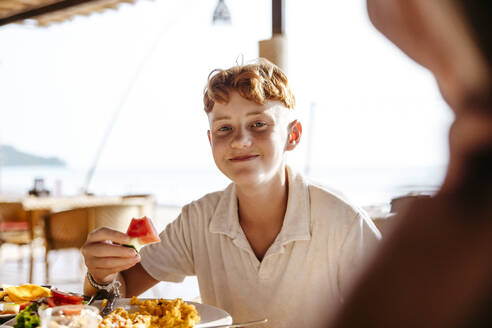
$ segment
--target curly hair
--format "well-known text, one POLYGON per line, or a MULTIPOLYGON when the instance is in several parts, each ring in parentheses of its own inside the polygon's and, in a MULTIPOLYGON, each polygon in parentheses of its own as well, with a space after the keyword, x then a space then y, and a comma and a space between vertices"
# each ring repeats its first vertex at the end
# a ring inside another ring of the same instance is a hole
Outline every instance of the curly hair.
POLYGON ((278 66, 263 58, 259 58, 256 63, 245 65, 240 65, 234 66, 228 69, 215 69, 209 75, 207 85, 204 92, 204 109, 206 113, 210 113, 215 103, 228 104, 230 97, 230 92, 236 91, 244 98, 261 105, 265 104, 268 101, 281 101, 288 109, 293 109, 295 105, 295 98, 288 84, 288 79, 278 66))

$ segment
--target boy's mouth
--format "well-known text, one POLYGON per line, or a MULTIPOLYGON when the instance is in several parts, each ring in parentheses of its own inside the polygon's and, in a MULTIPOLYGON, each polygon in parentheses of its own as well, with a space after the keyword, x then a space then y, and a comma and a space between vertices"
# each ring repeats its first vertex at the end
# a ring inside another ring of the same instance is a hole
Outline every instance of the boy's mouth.
POLYGON ((237 162, 246 161, 254 159, 260 156, 258 155, 244 155, 240 156, 236 156, 229 159, 230 161, 237 162))

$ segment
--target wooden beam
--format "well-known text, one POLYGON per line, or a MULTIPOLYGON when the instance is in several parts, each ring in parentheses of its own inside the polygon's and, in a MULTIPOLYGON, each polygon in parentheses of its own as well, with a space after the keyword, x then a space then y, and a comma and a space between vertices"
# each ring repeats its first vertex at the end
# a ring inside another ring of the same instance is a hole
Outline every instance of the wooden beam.
POLYGON ((65 9, 82 4, 92 2, 98 0, 63 0, 52 4, 18 13, 8 17, 0 19, 0 26, 19 21, 36 17, 45 14, 65 9))
POLYGON ((285 5, 284 0, 272 0, 272 33, 273 35, 278 34, 284 34, 285 16, 285 5))

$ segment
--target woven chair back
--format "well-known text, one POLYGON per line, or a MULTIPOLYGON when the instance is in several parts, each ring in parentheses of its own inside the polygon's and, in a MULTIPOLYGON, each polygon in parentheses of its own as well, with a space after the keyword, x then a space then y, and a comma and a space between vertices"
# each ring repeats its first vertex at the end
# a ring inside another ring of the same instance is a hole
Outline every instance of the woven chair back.
POLYGON ((2 221, 6 222, 7 221, 25 221, 26 219, 26 215, 21 202, 0 202, 0 222, 2 221))
POLYGON ((107 227, 123 232, 126 232, 130 222, 132 218, 139 217, 141 210, 139 206, 133 205, 110 205, 106 206, 100 206, 95 208, 94 227, 92 228, 107 227))
POLYGON ((31 241, 31 226, 29 221, 28 221, 26 213, 21 202, 0 202, 0 245, 4 243, 23 245, 28 245, 31 241))
POLYGON ((75 248, 80 248, 85 242, 89 233, 94 229, 105 226, 120 231, 125 232, 132 218, 139 216, 139 207, 132 205, 106 205, 101 206, 82 208, 53 213, 46 219, 46 232, 45 232, 48 249, 75 248))
POLYGON ((88 232, 88 217, 90 209, 84 208, 79 209, 75 209, 51 214, 47 219, 45 225, 46 230, 45 235, 47 244, 49 249, 76 248, 80 248, 85 243, 88 232))

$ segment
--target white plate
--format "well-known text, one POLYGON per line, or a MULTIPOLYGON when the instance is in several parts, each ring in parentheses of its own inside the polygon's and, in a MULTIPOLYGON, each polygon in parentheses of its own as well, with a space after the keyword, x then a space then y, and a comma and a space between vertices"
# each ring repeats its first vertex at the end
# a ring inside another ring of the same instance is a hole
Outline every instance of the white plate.
MULTIPOLYGON (((0 319, 4 319, 2 320, 13 318, 17 315, 15 314, 0 314, 0 319)), ((7 322, 6 320, 5 324, 7 322)))
MULTIPOLYGON (((186 303, 194 305, 197 310, 200 317, 200 321, 199 324, 195 325, 195 328, 203 328, 218 325, 223 325, 232 324, 232 317, 225 311, 219 308, 205 304, 188 301, 186 303)), ((130 305, 130 298, 123 298, 116 301, 116 305, 124 308, 127 310, 135 309, 135 306, 130 305)), ((95 301, 93 305, 97 307, 101 308, 101 301, 95 301)))
POLYGON ((13 326, 15 323, 15 316, 14 314, 11 318, 11 319, 0 325, 0 327, 13 327, 13 326))
POLYGON ((8 318, 16 316, 16 314, 0 314, 0 319, 3 318, 8 318))

